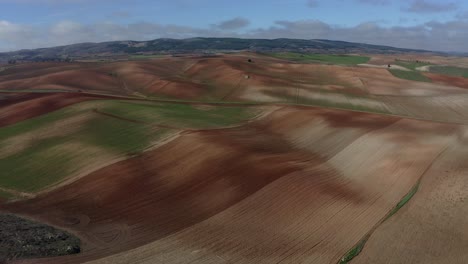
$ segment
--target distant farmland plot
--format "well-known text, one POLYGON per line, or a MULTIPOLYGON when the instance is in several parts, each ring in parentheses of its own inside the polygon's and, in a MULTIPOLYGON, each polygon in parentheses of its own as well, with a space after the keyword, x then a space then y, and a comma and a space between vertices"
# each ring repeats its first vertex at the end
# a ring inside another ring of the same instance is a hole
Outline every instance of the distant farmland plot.
POLYGON ((146 59, 160 58, 164 56, 165 55, 132 55, 128 57, 133 60, 146 59))
POLYGON ((447 66, 431 66, 430 68, 430 72, 435 73, 453 76, 468 78, 468 68, 464 68, 447 66))
POLYGON ((431 63, 416 61, 396 61, 395 64, 406 68, 411 70, 415 70, 420 67, 425 66, 431 65, 431 63))
POLYGON ((344 55, 339 55, 317 54, 305 54, 288 52, 286 53, 273 53, 269 55, 278 58, 292 60, 302 62, 307 62, 326 63, 330 64, 349 65, 355 65, 365 63, 367 63, 371 58, 362 56, 344 55))
POLYGON ((389 70, 395 77, 407 80, 425 82, 430 82, 432 81, 421 73, 417 71, 412 71, 394 70, 389 70))
MULTIPOLYGON (((253 116, 245 108, 233 107, 196 107, 180 104, 144 103, 117 101, 95 101, 82 103, 36 118, 31 119, 9 126, 0 129, 0 187, 26 192, 36 192, 63 180, 68 177, 81 173, 88 168, 114 160, 118 158, 140 153, 153 144, 163 136, 179 128, 210 128, 221 127, 236 124, 253 116), (169 127, 158 127, 159 124, 169 127)), ((4 195, 0 193, 0 197, 9 198, 4 195)))
POLYGON ((252 113, 248 111, 245 107, 215 106, 202 106, 198 107, 187 104, 167 103, 140 103, 121 101, 106 106, 102 108, 103 111, 126 118, 148 123, 164 125, 171 125, 183 128, 212 128, 232 125, 248 119, 252 117, 252 113))

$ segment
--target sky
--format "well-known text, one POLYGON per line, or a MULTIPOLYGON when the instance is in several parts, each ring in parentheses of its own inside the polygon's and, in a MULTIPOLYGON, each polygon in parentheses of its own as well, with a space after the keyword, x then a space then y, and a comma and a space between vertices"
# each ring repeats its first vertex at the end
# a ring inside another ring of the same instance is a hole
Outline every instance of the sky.
POLYGON ((86 42, 97 42, 121 40, 147 40, 162 38, 218 37, 267 38, 327 39, 440 51, 468 52, 468 1, 463 0, 293 0, 105 0, 0 0, 0 51, 47 47, 86 42))

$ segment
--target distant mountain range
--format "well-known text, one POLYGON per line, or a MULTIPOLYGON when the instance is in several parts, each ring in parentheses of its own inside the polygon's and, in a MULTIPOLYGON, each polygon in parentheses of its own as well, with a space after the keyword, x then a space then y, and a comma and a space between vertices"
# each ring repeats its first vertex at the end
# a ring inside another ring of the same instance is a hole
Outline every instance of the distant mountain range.
POLYGON ((149 54, 170 54, 205 53, 244 51, 267 52, 279 52, 288 51, 318 53, 331 53, 336 54, 357 53, 380 54, 427 53, 445 55, 444 53, 421 50, 397 48, 393 47, 340 41, 325 40, 275 39, 271 40, 265 39, 214 38, 192 38, 188 39, 159 39, 148 41, 120 41, 97 43, 83 43, 64 46, 0 53, 0 61, 6 62, 10 60, 25 61, 37 61, 58 60, 77 59, 97 57, 110 57, 122 55, 149 54))

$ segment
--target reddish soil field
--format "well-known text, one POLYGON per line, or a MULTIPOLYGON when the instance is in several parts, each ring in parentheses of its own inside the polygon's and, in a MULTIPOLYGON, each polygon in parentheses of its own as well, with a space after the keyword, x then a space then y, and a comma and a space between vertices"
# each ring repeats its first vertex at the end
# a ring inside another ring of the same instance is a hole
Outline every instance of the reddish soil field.
POLYGON ((336 262, 376 224, 404 195, 445 146, 455 126, 366 114, 339 111, 288 107, 279 110, 260 120, 240 128, 211 131, 187 132, 177 139, 155 150, 96 171, 77 181, 30 200, 1 205, 0 209, 32 217, 67 229, 83 239, 83 251, 81 255, 20 262, 25 263, 76 263, 98 259, 97 263, 217 263, 221 260, 237 263, 255 263, 290 262, 325 263, 336 262), (300 142, 314 142, 308 131, 327 144, 300 144, 300 142), (423 137, 421 131, 428 131, 423 137))
POLYGON ((28 119, 42 115, 62 108, 70 105, 89 100, 102 99, 107 98, 106 96, 92 95, 88 95, 77 93, 26 93, 24 94, 15 94, 4 99, 0 99, 0 127, 6 126, 28 119))
POLYGON ((189 134, 157 150, 149 152, 137 158, 124 161, 93 173, 83 179, 61 189, 36 199, 5 206, 5 208, 18 212, 26 212, 48 222, 69 228, 85 238, 84 248, 90 250, 77 258, 71 258, 72 263, 86 259, 100 257, 136 247, 164 237, 204 220, 228 208, 275 180, 294 171, 302 170, 314 163, 309 156, 296 151, 288 152, 289 146, 285 143, 277 143, 274 149, 268 146, 269 142, 249 130, 195 133, 189 134))
POLYGON ((459 77, 443 75, 430 73, 425 73, 426 76, 436 83, 446 84, 449 85, 468 89, 468 78, 459 77))

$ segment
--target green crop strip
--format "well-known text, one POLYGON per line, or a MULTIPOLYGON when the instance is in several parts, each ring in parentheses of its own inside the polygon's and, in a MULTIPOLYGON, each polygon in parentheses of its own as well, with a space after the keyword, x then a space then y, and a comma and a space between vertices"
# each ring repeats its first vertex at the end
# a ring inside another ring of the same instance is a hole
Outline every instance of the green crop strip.
POLYGON ((366 238, 362 240, 354 247, 349 251, 346 254, 339 262, 339 264, 344 264, 348 263, 355 257, 360 254, 363 249, 365 245, 365 244, 370 236, 367 236, 366 238))
MULTIPOLYGON (((386 221, 397 212, 412 199, 412 197, 416 194, 419 189, 420 184, 419 180, 414 187, 406 194, 388 214, 381 223, 385 222, 386 221)), ((371 232, 365 236, 358 244, 345 254, 345 256, 337 263, 341 264, 345 264, 348 263, 355 257, 361 253, 372 232, 371 232)))
POLYGON ((420 182, 419 180, 418 183, 411 189, 409 193, 405 195, 402 199, 392 210, 385 219, 384 222, 392 216, 405 205, 406 205, 417 192, 419 190, 420 182))
POLYGON ((468 68, 455 67, 447 66, 434 66, 430 67, 430 72, 435 73, 447 75, 452 76, 468 78, 468 68))
POLYGON ((420 62, 412 61, 414 62, 406 61, 396 61, 395 64, 406 68, 414 71, 418 68, 424 66, 432 65, 432 64, 424 62, 420 62))
POLYGON ((431 80, 425 76, 420 72, 416 71, 412 71, 396 70, 389 70, 392 75, 398 78, 407 80, 425 82, 431 82, 431 80))
POLYGON ((283 53, 269 53, 270 56, 277 58, 291 60, 300 62, 323 63, 345 65, 354 65, 366 63, 370 60, 370 57, 359 56, 347 55, 338 55, 320 54, 300 53, 288 52, 283 53))

